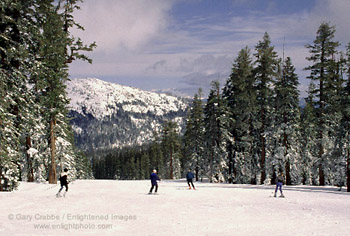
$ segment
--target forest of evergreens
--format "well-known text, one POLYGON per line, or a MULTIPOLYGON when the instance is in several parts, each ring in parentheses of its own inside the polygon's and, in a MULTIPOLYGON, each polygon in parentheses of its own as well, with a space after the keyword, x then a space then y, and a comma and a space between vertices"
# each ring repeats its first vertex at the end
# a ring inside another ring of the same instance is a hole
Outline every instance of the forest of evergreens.
POLYGON ((20 181, 48 181, 53 184, 57 183, 57 177, 63 168, 69 168, 70 178, 86 178, 91 177, 91 170, 89 160, 74 147, 73 132, 67 115, 69 100, 67 96, 65 83, 68 79, 68 66, 73 60, 80 59, 90 61, 81 51, 91 51, 96 44, 84 45, 80 38, 75 37, 69 32, 72 27, 83 29, 74 19, 72 13, 79 8, 77 0, 42 1, 34 0, 17 1, 7 0, 0 0, 0 184, 0 191, 6 191, 15 189, 20 181))
POLYGON ((65 83, 68 79, 68 66, 74 59, 92 61, 81 52, 94 50, 95 43, 87 45, 69 32, 72 27, 84 30, 74 19, 72 13, 79 9, 78 0, 41 1, 35 0, 17 1, 1 0, 0 8, 0 191, 14 190, 19 181, 46 181, 56 184, 58 172, 67 167, 72 178, 96 178, 125 179, 147 179, 151 170, 156 168, 162 178, 181 178, 188 169, 194 170, 197 180, 207 178, 212 182, 263 184, 274 183, 277 175, 283 172, 287 184, 345 185, 350 189, 350 44, 341 52, 339 42, 335 41, 336 28, 329 23, 322 23, 319 27, 314 41, 307 45, 310 65, 304 68, 309 74, 310 83, 305 107, 300 108, 299 81, 291 57, 281 58, 275 50, 267 32, 252 50, 246 46, 237 55, 231 69, 231 73, 224 86, 213 80, 208 97, 204 99, 200 88, 191 102, 184 133, 179 133, 178 124, 172 121, 165 121, 161 131, 154 135, 154 142, 141 146, 124 148, 95 154, 91 160, 75 148, 72 129, 68 117, 68 104, 65 83))
POLYGON ((239 52, 232 66, 231 75, 223 86, 214 80, 208 98, 202 98, 201 90, 194 96, 186 122, 186 130, 184 134, 179 134, 176 124, 170 121, 166 122, 162 131, 156 137, 153 143, 138 147, 131 147, 111 152, 94 159, 93 171, 96 178, 131 179, 139 179, 148 178, 148 174, 153 168, 157 168, 162 178, 175 178, 183 176, 190 169, 194 170, 197 180, 208 177, 211 182, 224 182, 258 184, 274 183, 277 175, 283 173, 287 184, 335 185, 340 186, 346 185, 350 190, 350 138, 349 134, 350 116, 350 43, 344 52, 339 50, 340 44, 334 40, 336 28, 328 23, 322 23, 317 31, 315 40, 306 46, 310 55, 306 58, 312 65, 304 68, 309 74, 308 78, 310 82, 305 107, 300 107, 299 79, 290 57, 280 58, 275 49, 267 32, 252 50, 246 46, 239 52))

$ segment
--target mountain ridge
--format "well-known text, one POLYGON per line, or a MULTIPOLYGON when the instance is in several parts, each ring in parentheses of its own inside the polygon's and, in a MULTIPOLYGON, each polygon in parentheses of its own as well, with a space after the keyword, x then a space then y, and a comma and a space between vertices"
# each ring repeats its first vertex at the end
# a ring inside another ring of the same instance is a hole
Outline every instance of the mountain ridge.
POLYGON ((187 113, 188 105, 184 98, 152 92, 108 82, 100 80, 96 78, 76 78, 67 82, 67 93, 70 100, 70 112, 69 112, 77 146, 84 151, 93 151, 97 149, 101 149, 112 148, 145 143, 152 139, 154 131, 158 132, 162 124, 165 120, 171 120, 176 121, 179 125, 180 129, 184 127, 184 119, 187 113))

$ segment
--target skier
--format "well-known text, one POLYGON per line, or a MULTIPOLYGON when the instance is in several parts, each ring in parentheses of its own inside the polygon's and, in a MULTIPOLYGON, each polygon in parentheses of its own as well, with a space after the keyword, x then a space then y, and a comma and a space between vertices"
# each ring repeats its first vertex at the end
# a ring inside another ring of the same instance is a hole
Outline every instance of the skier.
POLYGON ((155 186, 155 194, 157 194, 158 186, 157 180, 161 181, 160 180, 160 179, 156 173, 158 172, 155 170, 154 169, 150 176, 152 186, 149 192, 149 194, 152 194, 153 189, 155 186))
POLYGON ((189 188, 190 190, 191 188, 191 184, 192 186, 195 191, 195 188, 193 182, 194 174, 190 171, 192 170, 189 170, 186 176, 187 181, 189 188))
POLYGON ((68 190, 68 183, 67 179, 68 173, 68 169, 66 168, 65 168, 63 173, 62 171, 60 178, 59 178, 61 186, 61 187, 57 194, 56 193, 56 197, 61 197, 60 191, 61 192, 63 188, 64 187, 65 187, 65 191, 63 195, 65 197, 66 194, 68 190))
POLYGON ((276 188, 275 190, 274 197, 278 196, 277 195, 278 188, 280 189, 280 193, 281 193, 280 197, 284 197, 282 189, 283 184, 284 180, 284 177, 282 172, 277 178, 276 188))

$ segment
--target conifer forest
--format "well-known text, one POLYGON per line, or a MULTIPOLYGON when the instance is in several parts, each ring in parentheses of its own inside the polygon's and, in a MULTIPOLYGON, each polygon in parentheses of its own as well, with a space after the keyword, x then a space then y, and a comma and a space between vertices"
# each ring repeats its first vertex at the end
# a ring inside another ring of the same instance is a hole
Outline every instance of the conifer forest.
POLYGON ((70 33, 70 28, 85 29, 73 18, 73 12, 79 9, 79 0, 40 1, 36 0, 17 1, 0 0, 0 191, 11 191, 17 188, 19 181, 57 183, 57 177, 63 168, 68 168, 72 179, 86 178, 127 180, 138 179, 148 179, 152 170, 156 168, 161 178, 172 179, 183 178, 189 169, 193 170, 197 182, 207 178, 211 182, 226 182, 234 184, 274 184, 278 175, 283 173, 286 185, 327 185, 346 186, 350 192, 350 43, 342 49, 340 43, 335 40, 336 26, 328 22, 322 22, 315 33, 314 42, 305 42, 309 55, 304 69, 308 74, 309 85, 306 98, 300 97, 299 80, 292 58, 277 53, 271 42, 270 36, 267 31, 253 48, 245 47, 236 54, 225 85, 213 80, 208 96, 204 97, 201 88, 190 101, 184 128, 174 120, 164 120, 160 131, 154 131, 153 141, 135 146, 126 146, 113 149, 89 151, 78 149, 74 142, 74 135, 69 116, 69 99, 66 92, 66 83, 69 79, 68 67, 73 60, 93 61, 83 53, 91 51, 97 46, 94 42, 86 44, 79 38, 70 33))
POLYGON ((68 79, 68 65, 74 60, 82 59, 91 62, 82 52, 92 50, 96 44, 85 45, 82 41, 69 33, 70 27, 77 27, 83 29, 74 19, 72 13, 79 8, 77 0, 52 1, 48 0, 43 1, 29 0, 23 1, 1 0, 0 5, 0 110, 0 191, 16 189, 19 181, 48 181, 53 184, 57 183, 57 176, 59 171, 66 167, 70 169, 70 175, 75 178, 86 178, 91 176, 89 161, 85 156, 74 147, 73 135, 68 116, 68 100, 65 89, 65 83, 68 79))

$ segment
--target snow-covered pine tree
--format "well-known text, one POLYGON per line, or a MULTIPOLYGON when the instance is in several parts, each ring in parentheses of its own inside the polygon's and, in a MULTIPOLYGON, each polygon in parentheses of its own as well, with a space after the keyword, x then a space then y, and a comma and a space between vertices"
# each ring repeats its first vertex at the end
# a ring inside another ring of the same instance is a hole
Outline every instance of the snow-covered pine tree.
POLYGON ((347 192, 350 192, 350 43, 348 43, 347 48, 346 56, 347 78, 346 85, 344 91, 344 107, 342 107, 343 112, 342 122, 342 126, 346 128, 347 132, 345 132, 345 149, 344 153, 346 164, 346 180, 347 192))
POLYGON ((165 167, 167 174, 166 176, 171 179, 178 178, 181 176, 181 166, 180 162, 181 158, 181 146, 178 128, 178 124, 172 121, 165 121, 162 128, 161 139, 162 146, 165 159, 165 167))
POLYGON ((68 67, 66 63, 66 48, 69 43, 67 35, 63 28, 63 24, 64 24, 62 16, 58 14, 56 9, 52 3, 50 1, 44 2, 40 5, 40 13, 44 16, 42 22, 42 37, 39 50, 39 54, 44 67, 41 74, 38 75, 36 86, 36 89, 40 95, 40 100, 43 111, 44 118, 46 122, 47 138, 49 141, 50 156, 49 167, 49 183, 56 184, 57 182, 57 166, 56 145, 58 130, 57 124, 59 116, 61 118, 65 116, 65 112, 68 102, 65 96, 65 82, 68 77, 68 67))
POLYGON ((345 91, 346 91, 345 77, 346 71, 346 58, 345 60, 344 55, 341 51, 339 54, 339 58, 335 59, 330 65, 330 79, 333 83, 329 84, 333 87, 329 89, 329 102, 330 106, 326 109, 327 111, 327 119, 332 121, 328 124, 331 128, 328 133, 330 137, 332 144, 328 149, 328 153, 327 159, 329 164, 328 171, 327 175, 328 179, 327 183, 332 185, 343 186, 346 181, 346 161, 344 157, 345 156, 344 147, 346 144, 345 133, 343 124, 344 110, 346 110, 346 105, 345 101, 347 96, 345 91))
POLYGON ((341 112, 342 117, 341 118, 339 127, 337 131, 336 146, 335 152, 333 156, 333 164, 334 184, 341 186, 347 185, 347 191, 350 192, 350 42, 346 48, 346 58, 342 58, 345 60, 340 60, 341 65, 340 68, 340 74, 344 77, 345 81, 345 85, 341 91, 341 95, 339 98, 339 109, 341 112))
POLYGON ((316 121, 316 114, 314 110, 315 109, 314 104, 314 96, 312 92, 310 92, 315 90, 315 85, 311 82, 309 86, 308 97, 305 99, 306 103, 305 107, 302 109, 300 126, 301 128, 301 137, 300 141, 301 151, 301 182, 304 184, 316 184, 318 175, 317 172, 318 167, 316 165, 317 158, 316 127, 317 126, 316 121))
POLYGON ((17 79, 16 74, 20 74, 18 70, 18 61, 21 57, 17 58, 18 54, 18 46, 19 32, 17 23, 20 17, 19 11, 21 6, 18 4, 14 4, 10 1, 1 1, 0 4, 1 17, 0 28, 0 80, 0 157, 0 191, 9 190, 16 188, 19 177, 18 169, 15 164, 19 155, 17 147, 18 141, 18 130, 15 123, 16 117, 11 111, 13 106, 16 105, 16 101, 18 89, 18 82, 23 81, 23 76, 17 79))
POLYGON ((195 171, 196 182, 199 180, 199 176, 203 171, 203 163, 202 158, 203 158, 204 122, 204 117, 202 101, 201 95, 202 93, 201 89, 199 89, 198 93, 195 94, 189 112, 188 116, 186 120, 186 130, 184 135, 185 149, 185 156, 184 158, 185 162, 185 166, 184 170, 185 172, 191 169, 195 171))
POLYGON ((25 149, 21 138, 26 127, 25 123, 29 120, 31 116, 28 112, 32 97, 29 95, 27 86, 28 76, 33 72, 33 68, 37 65, 30 50, 30 46, 38 29, 33 23, 34 11, 34 1, 11 1, 5 0, 0 2, 1 19, 0 24, 0 75, 1 79, 0 100, 0 152, 2 157, 0 163, 0 190, 11 190, 16 188, 17 180, 21 179, 22 163, 22 151, 25 149))
POLYGON ((74 10, 79 8, 76 0, 62 0, 57 2, 53 1, 46 1, 40 2, 37 14, 42 17, 39 21, 42 33, 38 49, 38 56, 43 65, 42 71, 34 80, 35 91, 37 92, 41 106, 45 109, 42 113, 46 122, 47 138, 49 142, 48 150, 50 154, 49 169, 49 183, 57 183, 57 172, 58 168, 62 169, 68 166, 71 178, 76 176, 76 171, 75 164, 82 155, 76 156, 73 144, 73 135, 67 117, 68 111, 67 107, 69 103, 65 89, 65 83, 68 79, 68 63, 75 59, 81 59, 90 62, 92 61, 84 55, 80 54, 80 51, 90 51, 97 45, 93 44, 88 46, 84 45, 80 39, 70 34, 69 29, 74 26, 84 29, 74 21, 72 14, 74 10), (61 164, 57 168, 57 163, 61 164))
POLYGON ((148 179, 151 170, 150 165, 150 158, 147 152, 145 150, 141 156, 140 165, 140 171, 139 176, 140 174, 140 179, 148 179))
POLYGON ((259 109, 258 121, 260 122, 259 133, 259 149, 257 155, 259 156, 260 172, 260 183, 263 184, 266 179, 266 174, 267 170, 265 165, 266 159, 270 153, 269 147, 267 147, 266 138, 268 134, 272 124, 273 105, 273 88, 272 88, 274 80, 277 74, 278 66, 277 54, 274 50, 274 46, 271 46, 271 42, 269 34, 265 33, 262 40, 257 44, 255 48, 256 52, 254 55, 256 59, 254 63, 255 65, 254 72, 256 85, 257 95, 257 101, 259 109))
POLYGON ((76 157, 75 161, 76 177, 78 179, 92 179, 93 177, 93 175, 91 163, 89 159, 86 154, 78 150, 76 150, 75 153, 75 157, 76 157))
POLYGON ((333 103, 337 85, 337 79, 334 73, 335 57, 339 43, 333 40, 335 33, 335 26, 330 26, 329 23, 322 23, 318 29, 315 40, 313 41, 313 45, 309 45, 305 46, 309 49, 310 56, 305 58, 314 64, 304 69, 310 70, 310 76, 307 77, 315 82, 315 90, 311 91, 316 96, 315 107, 317 120, 316 133, 317 131, 318 160, 319 184, 324 185, 330 182, 329 169, 330 171, 330 158, 332 150, 334 150, 334 136, 336 125, 339 121, 339 116, 336 111, 333 103))
POLYGON ((272 165, 272 168, 267 168, 273 171, 271 178, 274 184, 276 176, 280 174, 281 170, 286 176, 286 185, 296 184, 300 182, 300 151, 299 143, 300 137, 299 127, 300 117, 298 82, 298 76, 296 75, 294 66, 292 65, 291 58, 288 56, 282 64, 282 70, 279 76, 278 75, 274 86, 275 100, 274 124, 271 138, 274 144, 273 155, 270 156, 268 165, 272 165))
POLYGON ((208 177, 210 182, 223 182, 227 180, 227 154, 226 147, 229 136, 227 127, 230 116, 228 115, 227 108, 222 97, 220 90, 220 85, 218 81, 214 81, 208 97, 207 103, 204 108, 204 128, 205 126, 204 135, 204 146, 205 160, 206 174, 208 177))
POLYGON ((160 135, 156 132, 154 132, 153 135, 153 140, 150 145, 149 149, 150 163, 150 167, 149 172, 147 176, 149 179, 149 175, 153 169, 156 169, 159 177, 162 178, 167 178, 166 173, 167 167, 164 163, 164 156, 161 144, 161 139, 160 135))
POLYGON ((229 123, 229 131, 233 141, 228 143, 227 149, 229 158, 228 169, 228 174, 234 183, 250 183, 252 177, 254 172, 257 168, 256 163, 253 159, 254 155, 254 143, 256 143, 254 132, 257 128, 255 122, 257 114, 256 91, 254 87, 255 80, 253 74, 253 66, 249 48, 246 47, 240 51, 237 58, 235 59, 230 77, 229 77, 223 90, 223 97, 225 100, 232 118, 229 123))

